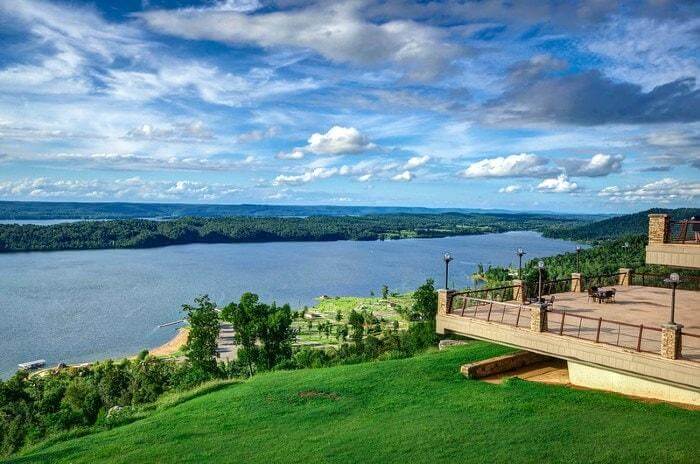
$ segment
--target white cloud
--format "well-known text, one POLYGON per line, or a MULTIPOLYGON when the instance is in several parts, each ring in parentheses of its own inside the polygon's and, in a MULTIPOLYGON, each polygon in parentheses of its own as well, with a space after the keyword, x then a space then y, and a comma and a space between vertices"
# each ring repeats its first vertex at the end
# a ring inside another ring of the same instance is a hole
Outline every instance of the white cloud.
POLYGON ((407 170, 403 171, 403 172, 396 175, 391 178, 395 181, 408 182, 410 181, 415 177, 414 174, 407 170))
POLYGON ((150 181, 136 177, 112 180, 76 180, 54 179, 41 177, 32 179, 28 178, 15 181, 0 181, 0 198, 15 199, 19 198, 38 199, 76 199, 99 200, 133 200, 156 201, 212 201, 235 197, 242 190, 234 185, 215 183, 210 184, 186 180, 166 181, 150 181))
POLYGON ((470 165, 460 174, 464 177, 471 178, 502 177, 533 177, 545 175, 553 173, 553 169, 549 164, 551 160, 537 155, 525 153, 504 157, 490 158, 481 160, 470 165))
POLYGON ((357 180, 361 182, 367 182, 371 180, 373 175, 371 174, 365 174, 358 177, 357 180))
POLYGON ((192 93, 206 102, 227 106, 236 107, 266 98, 318 88, 320 84, 309 77, 294 81, 277 78, 274 70, 255 68, 243 75, 231 74, 211 65, 190 61, 161 66, 154 72, 122 70, 110 70, 104 80, 109 92, 113 97, 125 100, 146 101, 166 96, 192 93))
POLYGON ((616 186, 605 187, 599 191, 598 195, 609 201, 616 202, 647 203, 670 203, 676 201, 696 201, 700 196, 700 182, 686 181, 682 181, 671 178, 666 178, 649 183, 639 186, 628 186, 623 188, 616 186))
POLYGON ((422 166, 427 163, 430 159, 430 156, 426 155, 422 156, 416 156, 412 157, 405 163, 404 168, 408 170, 416 168, 422 166))
POLYGON ((315 133, 310 136, 305 150, 318 155, 324 155, 335 156, 343 154, 355 154, 363 152, 376 147, 367 137, 359 132, 360 131, 353 127, 334 126, 323 134, 319 133, 315 133))
POLYGON ((333 176, 339 173, 339 168, 328 168, 318 167, 299 175, 278 175, 274 180, 272 184, 276 186, 286 184, 301 184, 320 179, 325 179, 333 176))
POLYGON ((265 47, 276 47, 291 46, 313 50, 329 60, 364 65, 392 65, 418 80, 432 79, 448 68, 451 61, 460 52, 459 48, 447 42, 445 31, 409 20, 390 20, 380 24, 364 20, 360 14, 362 2, 352 2, 333 4, 329 2, 305 8, 251 15, 234 12, 165 10, 147 11, 139 15, 152 28, 159 32, 189 39, 213 40, 231 44, 252 43, 265 47))
POLYGON ((538 190, 545 192, 558 193, 567 193, 576 191, 578 189, 578 185, 574 182, 569 181, 566 175, 562 174, 555 178, 551 178, 545 179, 537 186, 538 190))
POLYGON ((308 138, 306 146, 294 148, 291 152, 281 152, 276 155, 276 159, 288 160, 292 159, 296 160, 304 158, 305 153, 312 153, 316 155, 333 157, 348 154, 359 154, 377 148, 375 144, 371 142, 367 136, 363 134, 357 129, 353 127, 336 126, 331 127, 326 133, 314 133, 308 138))
POLYGON ((304 157, 304 152, 300 149, 295 149, 290 152, 279 152, 276 156, 277 159, 286 160, 296 160, 303 159, 304 157))
POLYGON ((240 143, 244 143, 255 142, 259 141, 276 136, 280 130, 275 126, 271 126, 264 130, 254 130, 244 133, 240 134, 236 137, 236 141, 240 143))
POLYGON ((511 193, 515 193, 521 190, 523 188, 519 185, 508 185, 508 186, 500 188, 498 193, 506 193, 510 194, 511 193))
POLYGON ((238 160, 218 160, 202 157, 149 156, 130 153, 45 153, 41 154, 12 155, 6 154, 0 161, 27 161, 43 165, 78 165, 82 167, 116 170, 179 170, 202 171, 238 171, 246 167, 250 167, 256 164, 256 158, 250 155, 238 160))
POLYGON ((622 155, 611 155, 599 153, 588 159, 567 159, 562 162, 568 175, 573 176, 598 177, 606 176, 612 173, 621 172, 622 162, 625 157, 622 155))
POLYGON ((696 58, 697 49, 694 45, 697 41, 697 31, 700 26, 700 19, 694 18, 684 21, 666 20, 658 18, 640 18, 616 17, 606 22, 604 27, 596 34, 591 34, 592 40, 585 44, 589 50, 603 57, 603 65, 608 75, 622 81, 639 83, 648 91, 656 86, 684 78, 692 77, 700 78, 700 67, 696 58))
POLYGON ((186 124, 182 123, 176 124, 169 127, 157 127, 151 124, 143 124, 127 132, 126 137, 130 138, 167 141, 178 140, 188 141, 207 140, 214 138, 212 134, 204 125, 203 121, 194 121, 186 124))

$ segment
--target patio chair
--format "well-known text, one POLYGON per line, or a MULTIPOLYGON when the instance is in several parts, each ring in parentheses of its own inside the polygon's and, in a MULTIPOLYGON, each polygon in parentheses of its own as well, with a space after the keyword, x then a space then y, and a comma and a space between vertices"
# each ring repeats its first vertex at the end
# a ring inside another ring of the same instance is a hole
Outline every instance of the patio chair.
POLYGON ((587 291, 587 302, 591 302, 590 301, 592 298, 595 304, 596 301, 598 296, 597 295, 597 287, 589 287, 587 291))
POLYGON ((606 303, 614 302, 615 290, 607 290, 609 291, 605 291, 603 301, 606 303))

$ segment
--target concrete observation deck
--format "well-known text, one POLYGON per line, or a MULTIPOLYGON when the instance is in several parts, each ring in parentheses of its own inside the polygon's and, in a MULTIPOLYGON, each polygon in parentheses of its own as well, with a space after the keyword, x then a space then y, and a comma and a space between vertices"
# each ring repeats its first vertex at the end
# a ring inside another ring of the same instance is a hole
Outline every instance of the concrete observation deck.
POLYGON ((670 317, 671 290, 667 288, 614 285, 617 291, 614 303, 596 303, 583 292, 564 292, 554 294, 554 304, 545 311, 537 304, 526 304, 515 301, 502 302, 469 297, 467 304, 452 300, 460 298, 452 291, 440 290, 436 326, 439 333, 451 332, 550 356, 567 361, 573 384, 634 395, 700 405, 700 291, 676 290, 675 323, 682 325, 682 329, 665 327, 670 317))

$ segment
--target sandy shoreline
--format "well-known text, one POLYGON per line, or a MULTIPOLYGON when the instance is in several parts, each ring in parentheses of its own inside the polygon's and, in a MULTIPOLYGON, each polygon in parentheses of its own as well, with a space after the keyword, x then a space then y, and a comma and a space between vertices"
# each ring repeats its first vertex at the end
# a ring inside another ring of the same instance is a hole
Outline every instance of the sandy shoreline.
POLYGON ((174 337, 162 345, 149 350, 149 354, 154 356, 165 357, 171 356, 181 349, 187 341, 187 339, 189 332, 189 327, 183 327, 178 330, 174 337))

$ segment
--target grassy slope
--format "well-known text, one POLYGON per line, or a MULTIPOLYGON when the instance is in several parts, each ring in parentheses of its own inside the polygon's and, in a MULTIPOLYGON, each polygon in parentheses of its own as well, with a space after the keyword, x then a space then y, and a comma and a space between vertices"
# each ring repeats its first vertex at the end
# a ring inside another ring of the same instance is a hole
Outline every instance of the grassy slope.
POLYGON ((700 413, 661 404, 646 404, 610 394, 541 385, 515 380, 500 386, 463 379, 457 369, 461 363, 504 353, 509 349, 478 342, 409 359, 323 369, 264 374, 242 384, 232 385, 157 412, 145 419, 108 431, 40 448, 10 462, 92 463, 97 462, 126 463, 166 462, 171 463, 232 462, 260 463, 307 462, 401 462, 694 462, 700 440, 700 413), (300 392, 319 392, 305 397, 300 392))

